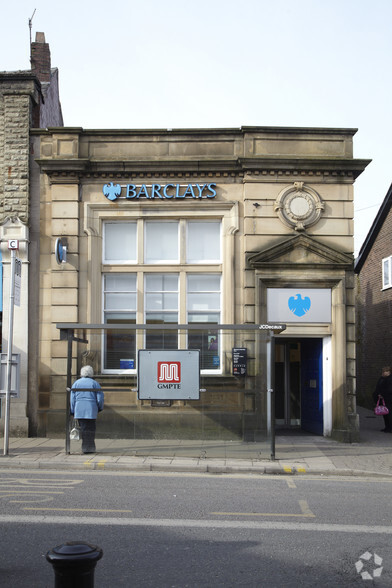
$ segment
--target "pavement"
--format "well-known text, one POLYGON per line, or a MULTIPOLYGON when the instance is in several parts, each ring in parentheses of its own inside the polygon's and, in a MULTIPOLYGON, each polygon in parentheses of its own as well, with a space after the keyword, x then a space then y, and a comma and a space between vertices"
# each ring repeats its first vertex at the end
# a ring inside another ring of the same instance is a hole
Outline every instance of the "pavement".
POLYGON ((97 440, 97 453, 85 455, 81 453, 80 442, 71 441, 71 454, 65 453, 65 440, 60 438, 9 438, 8 455, 0 454, 0 470, 12 469, 71 470, 95 470, 135 472, 174 472, 225 474, 313 475, 392 477, 392 434, 380 432, 383 425, 383 418, 374 416, 373 411, 358 407, 360 422, 360 442, 348 444, 335 441, 329 438, 312 435, 302 431, 277 431, 275 446, 275 460, 270 459, 270 443, 245 443, 241 441, 215 441, 185 440, 181 441, 161 440, 97 440))

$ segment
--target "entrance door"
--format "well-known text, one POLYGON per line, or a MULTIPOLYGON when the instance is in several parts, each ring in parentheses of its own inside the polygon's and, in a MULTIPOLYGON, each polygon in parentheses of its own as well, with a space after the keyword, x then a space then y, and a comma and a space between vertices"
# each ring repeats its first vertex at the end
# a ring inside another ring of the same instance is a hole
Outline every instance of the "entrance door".
POLYGON ((323 398, 322 375, 322 338, 304 339, 306 338, 288 340, 282 339, 275 339, 275 409, 276 423, 278 427, 290 427, 299 426, 305 430, 319 435, 323 435, 323 398))

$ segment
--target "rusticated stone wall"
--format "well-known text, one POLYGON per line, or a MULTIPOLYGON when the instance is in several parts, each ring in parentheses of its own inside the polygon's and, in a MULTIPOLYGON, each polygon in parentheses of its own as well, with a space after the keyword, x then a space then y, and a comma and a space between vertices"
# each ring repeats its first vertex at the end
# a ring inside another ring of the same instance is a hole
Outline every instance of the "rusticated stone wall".
POLYGON ((38 81, 30 74, 0 74, 0 224, 8 218, 18 217, 21 221, 27 224, 29 219, 29 132, 32 121, 32 113, 39 100, 38 81))

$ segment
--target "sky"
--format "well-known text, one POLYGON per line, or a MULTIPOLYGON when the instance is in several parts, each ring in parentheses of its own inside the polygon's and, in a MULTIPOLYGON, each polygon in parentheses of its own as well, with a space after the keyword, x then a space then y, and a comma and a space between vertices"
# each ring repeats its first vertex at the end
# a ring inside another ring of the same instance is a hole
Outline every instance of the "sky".
POLYGON ((255 126, 326 127, 359 129, 354 138, 354 157, 373 160, 354 184, 355 203, 354 230, 357 255, 391 183, 392 142, 389 137, 392 123, 390 62, 392 53, 392 0, 199 0, 193 3, 182 0, 77 0, 68 0, 63 5, 47 0, 18 0, 3 7, 0 22, 0 72, 30 69, 30 21, 33 42, 36 32, 43 32, 50 46, 52 67, 59 68, 61 102, 65 125, 86 128, 211 128, 255 126))

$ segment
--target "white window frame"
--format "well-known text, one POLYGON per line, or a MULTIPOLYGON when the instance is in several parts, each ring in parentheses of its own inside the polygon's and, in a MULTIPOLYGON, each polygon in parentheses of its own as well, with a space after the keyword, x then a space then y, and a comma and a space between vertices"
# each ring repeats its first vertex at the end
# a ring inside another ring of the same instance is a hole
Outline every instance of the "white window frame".
MULTIPOLYGON (((136 217, 128 219, 122 219, 103 217, 101 222, 102 236, 102 264, 101 268, 102 288, 102 302, 101 311, 103 324, 105 320, 106 309, 104 307, 104 275, 111 273, 136 273, 137 277, 136 322, 146 322, 146 297, 145 278, 147 274, 153 273, 178 275, 178 295, 177 322, 188 321, 188 312, 196 315, 199 311, 188 311, 188 295, 187 276, 191 274, 204 276, 210 273, 220 276, 220 286, 219 309, 211 309, 206 312, 217 314, 220 318, 220 322, 224 321, 225 313, 222 306, 223 300, 224 277, 222 264, 223 254, 222 236, 224 232, 224 217, 214 217, 196 219, 189 216, 163 219, 159 218, 144 218, 136 217), (176 223, 178 227, 178 261, 166 260, 145 262, 146 222, 153 222, 162 223, 166 221, 170 223, 176 223), (187 262, 189 245, 188 232, 189 223, 199 223, 219 223, 219 257, 207 260, 201 260, 193 259, 187 262), (115 260, 105 259, 105 224, 136 225, 135 259, 129 260, 115 260), (201 266, 205 266, 205 271, 201 271, 201 266), (158 265, 163 266, 161 271, 158 265)), ((102 373, 115 374, 137 374, 137 356, 134 369, 104 369, 105 339, 103 335, 101 352, 102 364, 102 373)), ((223 373, 224 367, 222 361, 225 343, 220 336, 219 356, 221 361, 216 369, 201 370, 202 375, 219 375, 223 373)), ((183 334, 178 333, 178 348, 183 348, 187 341, 183 334)), ((139 335, 137 336, 136 349, 140 343, 139 335)), ((215 323, 211 323, 212 331, 215 323)))
POLYGON ((392 287, 392 256, 388 256, 390 257, 383 258, 382 261, 382 289, 387 289, 392 287), (385 272, 386 274, 384 267, 387 266, 387 280, 385 280, 385 272))

